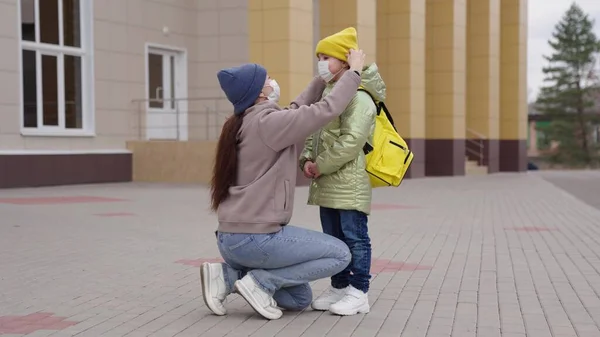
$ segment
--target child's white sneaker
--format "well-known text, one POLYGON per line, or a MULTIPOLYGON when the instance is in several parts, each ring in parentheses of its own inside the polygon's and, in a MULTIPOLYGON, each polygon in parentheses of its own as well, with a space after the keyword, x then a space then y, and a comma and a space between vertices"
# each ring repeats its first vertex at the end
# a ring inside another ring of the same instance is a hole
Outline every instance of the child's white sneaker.
POLYGON ((347 288, 342 289, 338 289, 330 286, 325 292, 318 297, 312 302, 311 306, 314 310, 321 311, 325 311, 329 310, 330 306, 335 303, 341 300, 345 296, 347 288))
POLYGON ((361 291, 351 286, 346 289, 345 295, 342 299, 335 303, 330 306, 329 311, 334 314, 338 315, 347 316, 354 315, 359 313, 364 314, 368 313, 370 310, 368 294, 361 291))

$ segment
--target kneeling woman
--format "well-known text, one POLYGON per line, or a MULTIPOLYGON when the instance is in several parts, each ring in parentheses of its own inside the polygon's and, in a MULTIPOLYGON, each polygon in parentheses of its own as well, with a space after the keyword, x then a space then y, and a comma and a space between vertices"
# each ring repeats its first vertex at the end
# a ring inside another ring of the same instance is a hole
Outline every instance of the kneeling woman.
POLYGON ((341 114, 354 96, 360 83, 360 73, 364 64, 364 53, 352 50, 348 59, 351 71, 346 72, 329 95, 319 103, 326 83, 317 76, 287 110, 278 106, 279 86, 260 65, 252 64, 222 70, 217 74, 221 87, 234 108, 234 115, 225 122, 218 144, 211 188, 212 208, 218 215, 217 244, 225 263, 204 263, 201 268, 203 297, 208 307, 217 315, 225 315, 224 299, 235 290, 260 314, 269 320, 282 317, 282 310, 302 310, 311 304, 312 292, 308 282, 332 276, 342 271, 349 264, 351 257, 347 244, 327 234, 289 225, 293 210, 297 163, 297 144, 341 114))

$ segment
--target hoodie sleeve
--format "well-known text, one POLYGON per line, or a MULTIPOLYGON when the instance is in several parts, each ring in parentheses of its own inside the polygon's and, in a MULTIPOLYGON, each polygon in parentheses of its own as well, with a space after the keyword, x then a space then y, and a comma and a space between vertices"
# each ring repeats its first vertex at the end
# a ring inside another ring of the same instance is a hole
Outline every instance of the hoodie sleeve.
POLYGON ((307 88, 293 101, 291 102, 290 107, 292 109, 296 109, 300 107, 300 106, 313 104, 319 101, 326 86, 326 84, 319 76, 315 76, 309 84, 307 88))
POLYGON ((313 141, 314 134, 311 134, 305 141, 303 150, 299 158, 299 162, 300 170, 303 170, 306 162, 312 159, 313 143, 312 145, 313 141))
POLYGON ((264 143, 274 151, 280 151, 287 147, 305 140, 309 135, 315 132, 334 118, 340 115, 348 105, 356 93, 360 83, 360 77, 356 72, 350 71, 346 71, 332 90, 330 94, 321 101, 315 104, 298 106, 298 108, 279 110, 262 116, 258 122, 259 133, 264 143))

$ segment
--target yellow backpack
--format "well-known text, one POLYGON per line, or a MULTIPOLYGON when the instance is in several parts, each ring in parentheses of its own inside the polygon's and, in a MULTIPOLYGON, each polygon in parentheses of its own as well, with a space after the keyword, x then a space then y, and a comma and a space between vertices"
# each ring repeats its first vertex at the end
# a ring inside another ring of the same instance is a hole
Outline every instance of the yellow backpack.
POLYGON ((369 174, 372 188, 392 186, 396 187, 400 185, 409 167, 413 160, 414 155, 409 149, 407 144, 402 137, 398 134, 392 117, 384 102, 377 102, 369 92, 361 88, 358 90, 368 93, 377 108, 377 114, 376 118, 372 144, 366 143, 363 149, 366 156, 366 170, 369 174))

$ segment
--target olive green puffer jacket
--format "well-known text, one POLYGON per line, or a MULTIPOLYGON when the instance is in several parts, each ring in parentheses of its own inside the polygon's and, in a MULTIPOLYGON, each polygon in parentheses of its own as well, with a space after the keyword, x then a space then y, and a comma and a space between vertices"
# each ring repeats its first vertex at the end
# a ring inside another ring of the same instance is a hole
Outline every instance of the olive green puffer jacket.
MULTIPOLYGON (((372 192, 368 174, 365 170, 365 156, 363 152, 363 147, 366 142, 371 140, 375 125, 376 107, 368 93, 358 91, 343 113, 305 141, 305 145, 299 161, 301 170, 307 161, 312 161, 316 163, 320 172, 321 176, 311 181, 308 204, 336 209, 349 210, 356 210, 370 214, 372 192)), ((372 64, 363 69, 361 86, 366 90, 377 100, 385 100, 386 90, 385 84, 380 75, 376 64, 372 64)), ((323 97, 329 94, 335 83, 327 84, 323 97)))

